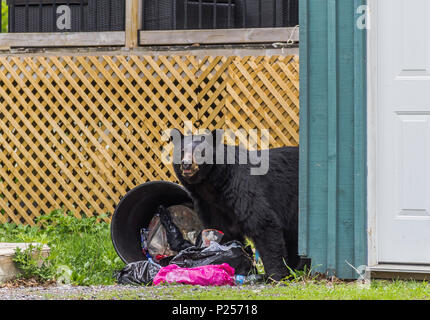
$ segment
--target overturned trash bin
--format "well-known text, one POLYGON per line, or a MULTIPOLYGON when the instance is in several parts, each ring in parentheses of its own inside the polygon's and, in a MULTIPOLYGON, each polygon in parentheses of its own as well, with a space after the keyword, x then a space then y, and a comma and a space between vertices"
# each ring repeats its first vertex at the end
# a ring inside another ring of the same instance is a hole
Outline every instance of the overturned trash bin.
POLYGON ((118 255, 126 264, 137 261, 146 260, 140 244, 140 230, 147 227, 157 211, 157 208, 161 205, 168 207, 176 205, 184 205, 192 207, 192 201, 183 187, 177 184, 166 181, 151 181, 143 184, 134 188, 127 193, 119 203, 116 208, 111 223, 111 237, 113 245, 118 255))

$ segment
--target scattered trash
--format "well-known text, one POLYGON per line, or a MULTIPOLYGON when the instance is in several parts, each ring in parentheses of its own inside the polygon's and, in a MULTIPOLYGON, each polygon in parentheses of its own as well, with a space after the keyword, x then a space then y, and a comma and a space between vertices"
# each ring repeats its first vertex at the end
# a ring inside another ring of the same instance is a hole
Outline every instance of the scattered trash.
POLYGON ((160 220, 160 215, 156 214, 151 221, 148 228, 149 232, 148 231, 147 246, 150 256, 155 257, 161 255, 172 256, 177 254, 177 252, 172 250, 169 245, 165 228, 163 226, 160 220))
POLYGON ((164 257, 158 260, 158 263, 163 267, 164 267, 170 264, 170 261, 176 256, 167 256, 165 257, 164 257))
POLYGON ((219 265, 208 265, 192 268, 182 268, 174 264, 161 268, 160 270, 153 280, 153 285, 158 285, 164 283, 177 283, 193 285, 210 286, 220 286, 229 285, 233 286, 235 284, 234 279, 234 269, 226 263, 219 265))
POLYGON ((159 261, 167 257, 170 257, 166 255, 157 255, 155 258, 156 261, 159 261))
POLYGON ((202 224, 196 213, 187 206, 180 205, 176 205, 167 208, 163 206, 159 206, 147 229, 143 228, 141 231, 141 243, 142 249, 146 257, 152 256, 158 262, 167 257, 174 256, 183 250, 194 245, 197 237, 197 232, 203 228, 202 224))
POLYGON ((198 236, 196 242, 196 246, 199 247, 207 247, 210 245, 211 241, 216 241, 214 242, 220 243, 224 235, 224 233, 218 230, 214 229, 206 229, 201 231, 201 232, 198 236))
POLYGON ((181 267, 189 268, 207 265, 217 265, 227 263, 234 269, 237 274, 247 275, 251 273, 256 273, 254 267, 252 258, 239 241, 231 241, 223 245, 216 242, 211 242, 210 246, 205 248, 190 247, 182 251, 171 260, 170 259, 170 264, 175 264, 181 267))
POLYGON ((118 284, 151 284, 156 285, 164 282, 203 285, 232 285, 252 284, 264 281, 262 275, 256 275, 257 271, 253 263, 252 252, 249 247, 245 247, 238 241, 231 241, 222 245, 220 243, 224 235, 222 231, 214 229, 204 229, 202 224, 196 212, 184 205, 177 205, 169 207, 159 206, 148 226, 140 230, 140 238, 142 251, 147 260, 135 262, 126 265, 116 276, 118 284))
POLYGON ((261 258, 259 253, 258 250, 255 250, 255 261, 258 262, 261 258))
POLYGON ((161 268, 162 267, 151 259, 148 260, 135 262, 133 262, 128 264, 120 271, 116 274, 117 283, 126 285, 128 284, 135 285, 139 285, 143 284, 145 285, 152 284, 153 280, 161 268))
POLYGON ((234 276, 235 282, 235 284, 238 285, 253 285, 259 283, 263 283, 267 280, 265 276, 261 274, 252 274, 247 276, 238 274, 234 276))
POLYGON ((171 249, 177 252, 179 252, 194 245, 190 241, 186 240, 177 225, 173 223, 171 214, 169 210, 163 206, 160 206, 157 212, 160 218, 161 223, 165 230, 167 238, 168 243, 171 249))
POLYGON ((149 233, 149 230, 146 228, 142 228, 140 231, 141 239, 141 243, 142 253, 148 258, 150 258, 151 257, 148 250, 148 246, 147 241, 149 233))
POLYGON ((196 238, 198 234, 204 227, 198 215, 194 210, 189 207, 185 205, 175 205, 167 208, 170 213, 172 218, 172 221, 178 228, 180 230, 184 240, 188 241, 194 245, 196 242, 196 238))

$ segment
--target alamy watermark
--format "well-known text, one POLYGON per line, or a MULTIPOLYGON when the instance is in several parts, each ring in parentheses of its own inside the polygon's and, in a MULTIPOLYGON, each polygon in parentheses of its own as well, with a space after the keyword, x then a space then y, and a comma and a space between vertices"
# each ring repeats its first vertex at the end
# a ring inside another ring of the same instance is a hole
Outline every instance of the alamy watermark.
POLYGON ((56 26, 58 30, 70 30, 72 26, 71 25, 72 19, 71 8, 67 5, 62 5, 58 6, 56 11, 57 15, 56 26))
POLYGON ((370 9, 369 5, 362 5, 357 7, 356 12, 358 16, 356 23, 357 28, 361 30, 369 30, 371 26, 370 13, 370 9))

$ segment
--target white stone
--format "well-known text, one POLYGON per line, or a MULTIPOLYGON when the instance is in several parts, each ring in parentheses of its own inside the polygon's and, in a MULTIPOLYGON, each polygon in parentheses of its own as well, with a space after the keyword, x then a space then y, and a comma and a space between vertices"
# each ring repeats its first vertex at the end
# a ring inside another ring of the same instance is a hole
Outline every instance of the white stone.
MULTIPOLYGON (((0 243, 0 283, 5 282, 13 278, 19 274, 19 269, 15 265, 13 261, 13 256, 14 258, 16 248, 19 248, 23 250, 27 249, 31 245, 38 247, 42 244, 36 243, 0 243)), ((50 249, 47 245, 43 245, 41 252, 42 257, 46 257, 49 255, 50 249)))

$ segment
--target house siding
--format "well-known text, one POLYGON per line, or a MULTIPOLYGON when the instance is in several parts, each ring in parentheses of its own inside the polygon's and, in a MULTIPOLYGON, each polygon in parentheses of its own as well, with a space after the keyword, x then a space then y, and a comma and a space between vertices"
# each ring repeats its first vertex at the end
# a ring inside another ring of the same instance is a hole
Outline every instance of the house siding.
POLYGON ((357 9, 366 0, 300 0, 300 86, 301 90, 300 103, 300 179, 299 254, 311 258, 314 270, 347 279, 356 278, 357 274, 347 263, 357 266, 365 265, 367 260, 366 223, 366 152, 365 148, 366 134, 366 31, 358 28, 356 22, 359 16, 357 9))

